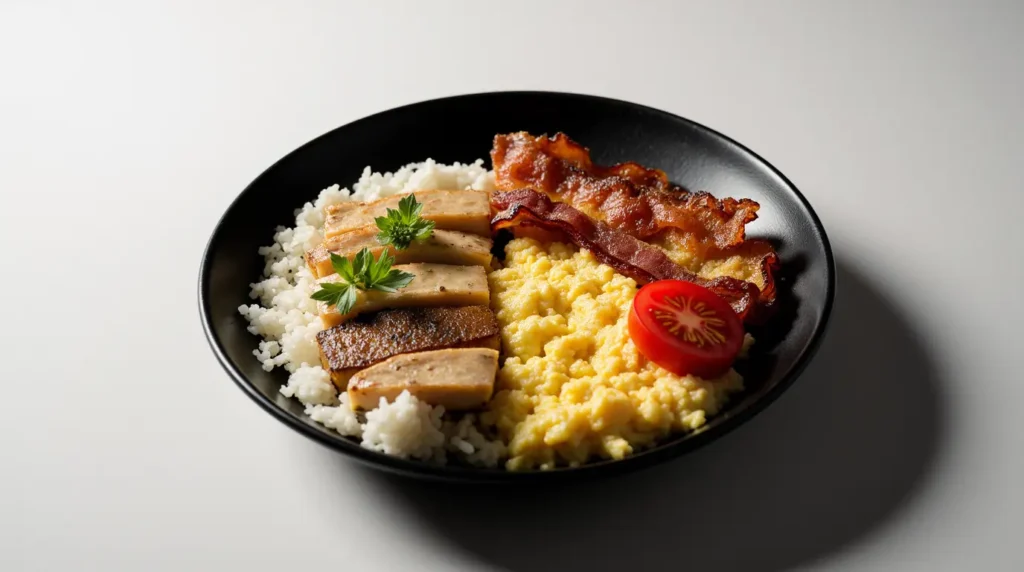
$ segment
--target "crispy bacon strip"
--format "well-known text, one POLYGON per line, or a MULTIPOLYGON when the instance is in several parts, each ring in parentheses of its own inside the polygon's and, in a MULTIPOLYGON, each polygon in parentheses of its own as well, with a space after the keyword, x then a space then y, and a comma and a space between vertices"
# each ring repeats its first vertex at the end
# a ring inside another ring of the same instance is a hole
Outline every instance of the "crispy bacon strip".
POLYGON ((708 288, 727 301, 745 322, 759 322, 765 308, 759 306, 759 289, 752 283, 725 276, 712 279, 704 279, 673 262, 661 249, 647 244, 628 234, 614 229, 606 223, 592 219, 570 205, 553 201, 546 195, 526 189, 521 189, 492 195, 492 207, 498 211, 491 223, 493 231, 519 226, 536 228, 563 233, 579 246, 590 250, 598 259, 642 284, 661 279, 676 279, 689 281, 708 288))
POLYGON ((663 171, 628 162, 607 167, 593 164, 588 150, 561 132, 550 138, 518 132, 495 136, 491 156, 498 189, 504 191, 527 188, 544 193, 552 200, 569 204, 590 218, 607 223, 611 227, 664 250, 671 259, 697 275, 717 276, 719 266, 729 266, 734 274, 753 282, 760 290, 761 304, 770 305, 775 298, 774 272, 780 263, 773 247, 766 241, 745 240, 745 225, 757 218, 758 203, 749 199, 718 199, 705 192, 692 192, 671 183, 663 171))
POLYGON ((641 240, 647 239, 665 229, 676 229, 690 235, 698 242, 726 248, 742 243, 745 237, 744 226, 757 218, 758 203, 749 199, 718 199, 705 192, 691 192, 671 183, 663 171, 628 162, 606 167, 593 164, 588 150, 561 132, 550 138, 534 136, 524 132, 495 136, 491 155, 498 190, 529 188, 548 194, 553 200, 569 203, 592 218, 598 219, 641 240))

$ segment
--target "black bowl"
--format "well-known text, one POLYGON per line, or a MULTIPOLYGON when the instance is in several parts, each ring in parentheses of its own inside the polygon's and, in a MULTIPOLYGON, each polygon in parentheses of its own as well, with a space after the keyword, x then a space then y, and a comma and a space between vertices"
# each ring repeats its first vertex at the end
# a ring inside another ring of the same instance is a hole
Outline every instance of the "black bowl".
POLYGON ((377 468, 422 478, 491 482, 546 482, 623 473, 674 458, 711 442, 752 418, 791 385, 819 347, 833 303, 835 284, 834 261, 824 229, 805 198, 781 173, 748 149, 721 134, 681 117, 632 103, 584 95, 543 92, 501 92, 459 96, 422 102, 373 115, 328 132, 290 153, 256 178, 232 203, 216 227, 204 253, 199 281, 199 305, 203 327, 214 354, 237 385, 273 417, 317 442, 377 468), (494 134, 520 130, 552 134, 560 130, 589 148, 596 163, 607 164, 629 160, 666 171, 671 180, 691 190, 705 190, 719 196, 749 197, 761 203, 760 218, 749 226, 748 234, 773 240, 784 263, 780 278, 780 312, 774 320, 754 333, 758 341, 752 356, 743 366, 748 388, 699 432, 674 439, 620 461, 602 461, 578 468, 516 473, 457 466, 441 467, 372 452, 309 420, 298 401, 281 396, 278 390, 287 377, 284 371, 264 372, 252 352, 260 340, 246 331, 246 321, 236 310, 248 302, 249 284, 258 279, 264 264, 256 249, 270 243, 276 225, 293 226, 293 210, 332 184, 352 185, 367 165, 380 172, 392 171, 405 164, 430 158, 445 163, 487 160, 494 134))

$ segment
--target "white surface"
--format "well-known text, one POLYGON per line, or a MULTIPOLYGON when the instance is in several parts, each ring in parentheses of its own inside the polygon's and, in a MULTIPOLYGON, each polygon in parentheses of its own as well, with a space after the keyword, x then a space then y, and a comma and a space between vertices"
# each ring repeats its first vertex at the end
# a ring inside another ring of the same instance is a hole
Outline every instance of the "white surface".
POLYGON ((59 5, 15 0, 0 7, 0 237, 6 248, 2 277, 4 382, 0 508, 0 570, 276 570, 322 562, 315 569, 350 570, 638 570, 1020 570, 1024 467, 1020 408, 1024 398, 1016 336, 1022 320, 1020 219, 1024 210, 1023 4, 1016 2, 724 2, 683 9, 683 3, 649 2, 630 8, 599 3, 446 3, 432 11, 412 3, 181 2, 59 5), (765 413, 726 440, 677 463, 635 476, 561 491, 471 493, 468 503, 445 489, 414 485, 358 468, 273 421, 232 385, 209 352, 197 321, 195 282, 202 247, 225 206, 262 169, 308 139, 353 119, 403 103, 456 93, 515 88, 580 91, 632 100, 682 114, 736 137, 775 164, 804 191, 828 227, 842 269, 832 336, 802 380, 765 413))

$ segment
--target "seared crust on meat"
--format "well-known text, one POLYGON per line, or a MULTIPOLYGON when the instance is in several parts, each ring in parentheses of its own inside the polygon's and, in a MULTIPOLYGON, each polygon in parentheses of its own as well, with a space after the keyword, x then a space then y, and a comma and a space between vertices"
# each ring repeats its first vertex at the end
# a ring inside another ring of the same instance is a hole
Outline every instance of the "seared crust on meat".
POLYGON ((364 316, 318 333, 317 337, 322 365, 331 375, 332 379, 341 390, 345 388, 350 377, 360 370, 399 354, 457 347, 484 347, 497 349, 499 343, 499 325, 492 311, 486 306, 465 306, 461 307, 432 307, 386 310, 364 316))

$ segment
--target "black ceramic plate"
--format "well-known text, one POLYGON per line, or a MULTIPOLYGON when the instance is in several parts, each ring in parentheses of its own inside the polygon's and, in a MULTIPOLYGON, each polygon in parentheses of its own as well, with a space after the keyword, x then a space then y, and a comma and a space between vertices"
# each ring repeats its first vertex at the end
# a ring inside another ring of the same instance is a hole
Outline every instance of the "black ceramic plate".
POLYGON ((215 355, 230 376, 244 392, 272 416, 311 439, 372 466, 404 474, 435 479, 514 482, 563 480, 625 472, 671 459, 716 440, 748 420, 779 396, 798 376, 819 346, 833 303, 835 274, 833 259, 825 232, 807 201, 785 177, 757 155, 724 135, 680 117, 631 103, 583 95, 542 92, 501 92, 460 96, 423 102, 383 112, 335 129, 295 150, 262 173, 236 198, 217 225, 203 256, 199 285, 199 302, 202 324, 215 355), (246 322, 236 308, 249 302, 249 284, 258 279, 264 264, 256 249, 271 242, 276 225, 293 226, 293 210, 335 182, 346 187, 354 183, 368 164, 377 172, 392 171, 405 164, 430 158, 443 163, 487 160, 494 134, 519 130, 552 134, 560 130, 589 148, 597 164, 631 161, 666 171, 671 180, 691 190, 705 190, 717 196, 749 197, 761 203, 759 219, 748 227, 748 235, 774 240, 783 261, 780 283, 781 312, 769 325, 754 333, 758 340, 751 358, 743 368, 747 389, 699 433, 680 437, 620 461, 599 462, 579 468, 519 473, 461 467, 441 467, 371 452, 308 419, 298 401, 285 398, 277 392, 287 376, 282 370, 265 373, 252 353, 260 340, 246 331, 246 322))

